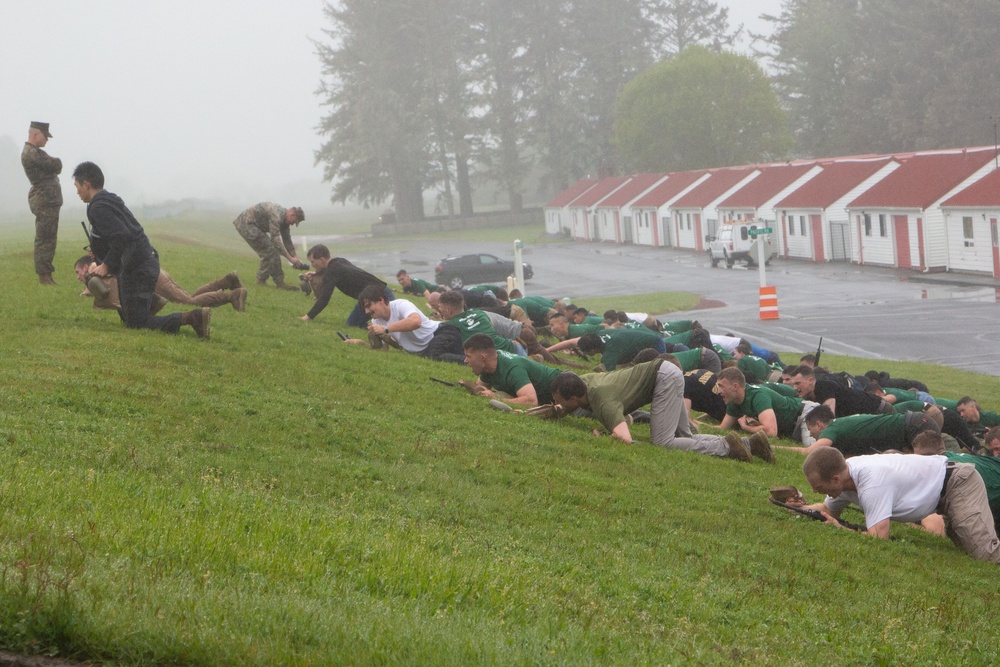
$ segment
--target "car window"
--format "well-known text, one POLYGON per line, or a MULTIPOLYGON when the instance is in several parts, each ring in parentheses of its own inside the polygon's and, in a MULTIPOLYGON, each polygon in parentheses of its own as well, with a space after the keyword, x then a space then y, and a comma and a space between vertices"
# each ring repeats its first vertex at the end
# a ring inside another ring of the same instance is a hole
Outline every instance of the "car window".
MULTIPOLYGON (((747 240, 749 237, 748 228, 746 227, 741 227, 740 232, 741 232, 740 236, 742 241, 743 240, 747 240)), ((751 226, 750 229, 756 229, 756 226, 751 226)))
POLYGON ((497 257, 491 255, 487 255, 479 255, 480 261, 483 265, 496 264, 500 261, 497 257))

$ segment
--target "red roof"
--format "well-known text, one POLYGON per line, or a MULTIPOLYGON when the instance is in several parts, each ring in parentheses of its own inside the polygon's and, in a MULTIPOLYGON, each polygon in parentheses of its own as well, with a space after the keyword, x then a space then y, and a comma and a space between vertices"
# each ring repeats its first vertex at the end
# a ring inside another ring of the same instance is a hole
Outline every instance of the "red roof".
POLYGON ((658 208, 669 201, 708 173, 708 170, 691 171, 671 173, 667 179, 634 203, 632 207, 649 207, 658 208))
POLYGON ((720 204, 719 208, 756 208, 762 206, 814 167, 816 163, 807 163, 791 166, 770 166, 762 168, 761 173, 754 179, 734 193, 720 204))
POLYGON ((628 204, 663 179, 668 175, 660 172, 659 174, 641 174, 633 176, 629 182, 605 199, 600 202, 600 207, 610 207, 619 208, 628 204))
POLYGON ((741 181, 756 171, 752 166, 743 168, 710 170, 710 177, 673 203, 673 208, 703 208, 709 205, 741 181))
POLYGON ((994 170, 980 180, 943 202, 942 206, 967 207, 1000 207, 1000 170, 994 170))
POLYGON ((608 195, 613 192, 631 177, 626 176, 620 177, 611 177, 603 179, 571 203, 574 208, 581 207, 590 207, 598 203, 608 195))
POLYGON ((926 209, 994 158, 994 150, 990 148, 986 150, 917 154, 907 159, 900 167, 849 204, 849 208, 872 207, 877 208, 909 208, 926 209))
POLYGON ((561 208, 565 206, 595 185, 597 180, 585 178, 578 181, 560 193, 549 203, 545 204, 543 208, 561 208))
POLYGON ((776 204, 779 208, 812 208, 825 209, 880 170, 892 160, 886 158, 878 160, 856 161, 836 161, 823 165, 823 171, 807 182, 776 204))

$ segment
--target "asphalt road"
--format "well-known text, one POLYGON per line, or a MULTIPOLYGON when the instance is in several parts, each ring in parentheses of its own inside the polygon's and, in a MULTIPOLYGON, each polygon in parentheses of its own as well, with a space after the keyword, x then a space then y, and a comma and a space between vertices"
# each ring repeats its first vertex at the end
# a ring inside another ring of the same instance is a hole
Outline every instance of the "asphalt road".
MULTIPOLYGON (((925 276, 906 271, 855 266, 841 263, 817 264, 776 259, 766 270, 767 284, 777 286, 780 319, 769 321, 759 320, 759 276, 756 268, 712 268, 707 255, 671 249, 570 242, 529 246, 523 257, 534 266, 535 278, 527 283, 527 293, 570 298, 685 290, 723 303, 722 307, 670 314, 670 319, 697 318, 713 333, 735 333, 772 350, 813 352, 821 335, 825 352, 866 358, 923 361, 1000 376, 1000 289, 987 280, 949 276, 925 276), (956 280, 967 280, 967 285, 947 284, 956 280)), ((429 241, 415 241, 403 252, 372 253, 349 258, 370 271, 391 277, 401 267, 416 276, 431 280, 437 260, 450 254, 485 252, 512 258, 512 244, 429 241)))

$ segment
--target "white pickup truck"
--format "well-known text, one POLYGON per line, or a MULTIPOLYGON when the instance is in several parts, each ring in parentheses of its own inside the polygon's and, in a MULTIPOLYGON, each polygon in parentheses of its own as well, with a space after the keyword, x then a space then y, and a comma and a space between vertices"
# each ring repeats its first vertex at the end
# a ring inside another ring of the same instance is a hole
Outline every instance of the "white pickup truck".
POLYGON ((756 242, 765 243, 764 253, 765 257, 765 264, 769 264, 775 252, 768 233, 757 236, 751 235, 751 230, 767 227, 767 223, 758 221, 746 221, 722 224, 719 228, 716 237, 705 236, 713 268, 717 266, 723 260, 729 269, 738 261, 745 261, 749 267, 756 265, 758 254, 756 242))

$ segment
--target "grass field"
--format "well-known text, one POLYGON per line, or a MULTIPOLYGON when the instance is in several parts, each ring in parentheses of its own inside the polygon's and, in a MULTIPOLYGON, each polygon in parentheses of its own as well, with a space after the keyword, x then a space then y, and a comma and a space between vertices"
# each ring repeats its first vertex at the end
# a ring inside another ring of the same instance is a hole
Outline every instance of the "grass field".
MULTIPOLYGON (((892 542, 882 542, 785 514, 765 502, 769 485, 804 484, 800 455, 781 454, 777 466, 751 465, 590 436, 591 422, 569 418, 558 424, 490 411, 483 400, 427 380, 472 378, 467 369, 340 343, 336 336, 351 304, 340 295, 315 323, 297 320, 310 304, 302 295, 252 286, 245 314, 220 307, 213 316, 212 341, 124 330, 112 313, 92 311, 69 272, 79 246, 60 240, 58 288, 36 286, 28 235, 6 234, 0 242, 0 277, 6 293, 0 340, 0 649, 124 664, 265 665, 345 665, 990 664, 1000 649, 990 618, 1000 600, 992 588, 996 566, 973 561, 946 541, 898 524, 892 542)), ((166 268, 189 289, 234 269, 251 285, 256 263, 248 254, 179 243, 149 226, 166 268)), ((879 370, 924 379, 940 396, 976 395, 990 409, 1000 408, 996 379, 912 363, 878 362, 879 370)), ((865 371, 875 362, 830 357, 829 366, 865 371)), ((638 440, 648 442, 648 427, 637 426, 638 440)))

